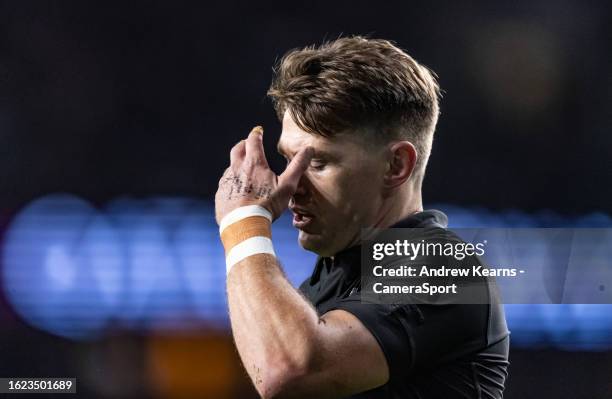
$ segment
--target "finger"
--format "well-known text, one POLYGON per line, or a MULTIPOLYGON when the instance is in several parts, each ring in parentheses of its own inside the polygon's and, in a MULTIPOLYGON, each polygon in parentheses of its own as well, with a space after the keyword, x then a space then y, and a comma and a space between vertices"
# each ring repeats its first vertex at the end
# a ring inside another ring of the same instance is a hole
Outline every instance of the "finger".
POLYGON ((289 187, 292 194, 296 190, 300 179, 306 170, 314 154, 312 147, 307 147, 307 148, 300 150, 293 158, 283 173, 279 177, 279 185, 281 185, 289 187))
POLYGON ((230 161, 231 165, 235 166, 239 166, 242 162, 245 156, 245 140, 241 140, 240 142, 233 147, 230 153, 230 161))
POLYGON ((254 164, 259 164, 268 167, 267 161, 265 155, 263 143, 263 128, 260 126, 256 126, 250 133, 246 141, 246 155, 245 159, 254 164))

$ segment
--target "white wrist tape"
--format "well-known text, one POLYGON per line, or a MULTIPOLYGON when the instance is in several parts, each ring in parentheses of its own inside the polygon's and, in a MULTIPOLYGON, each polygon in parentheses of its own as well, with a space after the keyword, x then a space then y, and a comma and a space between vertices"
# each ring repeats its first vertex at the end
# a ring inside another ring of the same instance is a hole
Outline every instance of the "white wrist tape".
POLYGON ((237 222, 248 217, 257 216, 261 216, 266 218, 272 223, 272 216, 270 212, 265 208, 261 206, 257 205, 250 205, 237 208, 232 211, 225 216, 220 222, 219 229, 221 235, 225 229, 232 224, 237 222))
POLYGON ((275 254, 272 242, 270 238, 261 236, 255 236, 257 237, 252 237, 234 246, 229 252, 226 257, 226 271, 228 275, 230 271, 235 264, 252 255, 266 253, 275 256, 275 254))
POLYGON ((248 257, 256 254, 265 253, 275 255, 271 239, 271 232, 270 225, 272 220, 272 216, 268 210, 258 205, 252 205, 235 209, 223 218, 220 223, 220 235, 226 251, 226 270, 228 274, 233 266, 237 263, 248 257))

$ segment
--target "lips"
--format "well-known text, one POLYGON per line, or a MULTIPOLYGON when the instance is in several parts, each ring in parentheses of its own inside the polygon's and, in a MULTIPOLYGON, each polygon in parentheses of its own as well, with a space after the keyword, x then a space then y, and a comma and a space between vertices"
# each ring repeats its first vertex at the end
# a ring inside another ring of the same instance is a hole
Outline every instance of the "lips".
POLYGON ((298 229, 303 229, 313 222, 313 218, 314 220, 314 215, 308 212, 301 208, 292 208, 293 216, 293 226, 298 229))

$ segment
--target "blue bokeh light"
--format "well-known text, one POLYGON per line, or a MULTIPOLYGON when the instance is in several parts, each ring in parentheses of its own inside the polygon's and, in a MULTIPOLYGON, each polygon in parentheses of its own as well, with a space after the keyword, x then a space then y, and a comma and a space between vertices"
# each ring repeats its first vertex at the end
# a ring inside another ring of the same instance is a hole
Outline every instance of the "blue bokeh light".
POLYGON ((210 206, 201 206, 188 213, 181 224, 177 228, 174 241, 178 257, 186 285, 186 289, 190 297, 189 305, 194 317, 202 319, 216 327, 228 327, 225 288, 225 272, 224 251, 219 242, 219 233, 214 217, 214 209, 210 206))
MULTIPOLYGON (((47 196, 28 204, 13 220, 5 236, 1 273, 4 293, 17 313, 32 326, 54 334, 75 339, 97 337, 109 326, 138 330, 159 329, 183 329, 203 325, 225 329, 229 326, 225 293, 225 262, 211 203, 191 198, 155 198, 145 199, 119 198, 100 211, 78 197, 64 194, 47 196)), ((612 305, 594 305, 512 304, 505 307, 514 347, 551 346, 569 350, 601 350, 612 348, 612 305)), ((470 209, 439 204, 432 207, 443 210, 449 217, 450 227, 612 227, 612 220, 607 214, 595 213, 571 219, 546 211, 530 214, 517 210, 495 213, 479 208, 470 209)), ((297 232, 291 225, 291 216, 287 213, 273 224, 275 250, 289 280, 296 287, 312 272, 316 256, 300 248, 297 242, 297 232)), ((543 265, 552 262, 563 247, 553 245, 546 248, 533 247, 529 253, 518 254, 500 253, 495 255, 511 263, 525 256, 541 258, 543 265)), ((612 248, 600 245, 592 255, 595 260, 612 259, 612 248)), ((612 271, 607 262, 602 268, 602 281, 610 281, 612 271)), ((580 271, 570 262, 568 272, 580 271)), ((565 287, 565 295, 571 295, 573 287, 565 287)), ((611 287, 600 287, 603 292, 611 287)), ((588 242, 590 237, 579 238, 588 242)))
POLYGON ((119 286, 117 276, 123 269, 122 261, 113 232, 96 210, 85 201, 70 195, 53 195, 35 201, 22 210, 12 223, 4 243, 2 277, 4 292, 17 313, 32 325, 58 335, 73 338, 84 338, 97 334, 118 303, 119 286))

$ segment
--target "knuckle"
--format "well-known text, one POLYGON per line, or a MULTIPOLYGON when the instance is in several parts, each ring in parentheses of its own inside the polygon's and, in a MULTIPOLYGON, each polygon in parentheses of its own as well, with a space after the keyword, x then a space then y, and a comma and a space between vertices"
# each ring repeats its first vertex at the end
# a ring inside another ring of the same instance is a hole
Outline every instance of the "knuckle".
POLYGON ((242 166, 250 170, 254 169, 256 167, 263 165, 262 159, 259 157, 251 155, 248 155, 244 160, 242 164, 242 166))
POLYGON ((253 157, 247 157, 242 164, 242 169, 245 171, 250 171, 255 165, 254 160, 251 158, 253 157))

